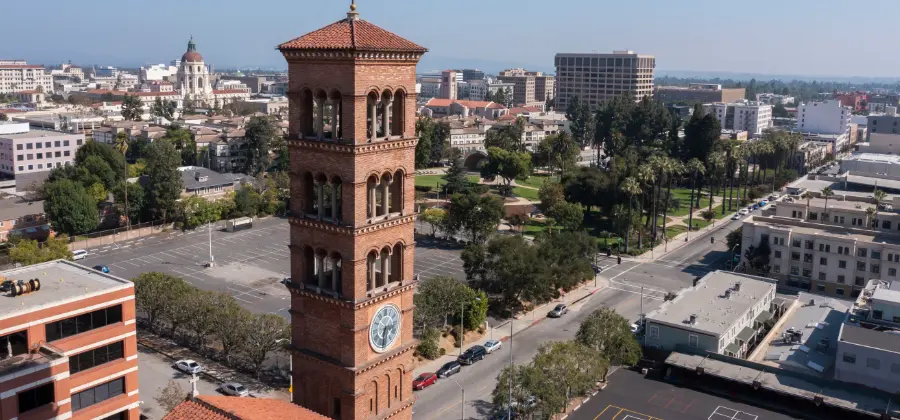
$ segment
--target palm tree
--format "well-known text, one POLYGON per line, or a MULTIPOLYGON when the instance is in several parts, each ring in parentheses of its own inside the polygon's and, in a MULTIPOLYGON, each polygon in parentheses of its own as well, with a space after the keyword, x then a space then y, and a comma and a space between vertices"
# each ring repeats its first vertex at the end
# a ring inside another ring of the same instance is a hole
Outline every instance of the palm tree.
POLYGON ((800 198, 808 200, 807 201, 807 206, 806 219, 809 220, 809 215, 810 201, 813 196, 811 192, 807 191, 802 194, 800 198))
POLYGON ((870 226, 870 220, 872 220, 872 216, 876 213, 876 209, 871 207, 870 207, 866 209, 867 220, 866 218, 866 227, 870 226))
POLYGON ((620 187, 621 191, 629 197, 628 214, 626 233, 625 250, 627 254, 629 250, 629 246, 631 226, 633 220, 632 216, 633 208, 633 198, 638 195, 642 194, 642 190, 639 182, 633 177, 627 177, 622 183, 620 187))
MULTIPOLYGON (((689 217, 688 226, 689 224, 689 231, 693 228, 692 219, 695 201, 694 197, 698 175, 702 175, 705 174, 705 167, 701 161, 693 157, 685 166, 685 170, 693 173, 692 180, 691 194, 690 198, 689 217)), ((698 205, 699 207, 699 200, 698 205)))
MULTIPOLYGON (((822 196, 825 198, 825 208, 824 212, 825 214, 824 218, 828 218, 828 208, 827 206, 829 197, 833 196, 834 194, 833 190, 829 187, 824 187, 821 191, 822 196)), ((823 220, 823 222, 827 222, 829 220, 823 220)))
POLYGON ((671 198, 671 189, 672 181, 675 176, 679 176, 685 172, 685 167, 680 160, 674 158, 666 159, 665 169, 667 177, 667 187, 663 211, 663 235, 667 234, 666 233, 667 215, 671 198))
POLYGON ((647 159, 647 163, 654 173, 650 181, 651 185, 651 209, 652 219, 650 219, 651 233, 651 242, 656 239, 657 233, 657 204, 659 200, 659 194, 661 189, 661 185, 667 164, 668 159, 659 155, 653 155, 647 159))
POLYGON ((876 200, 878 206, 880 206, 882 201, 886 196, 887 194, 882 190, 876 188, 873 193, 873 195, 876 200))
MULTIPOLYGON (((651 189, 651 200, 652 198, 653 186, 656 180, 656 173, 653 167, 648 163, 646 163, 637 168, 637 180, 644 185, 650 185, 651 189)), ((645 197, 642 190, 641 197, 638 202, 639 206, 639 215, 643 216, 643 206, 645 197)), ((639 249, 643 250, 643 230, 638 228, 639 249)), ((649 224, 650 219, 648 214, 647 224, 649 224)))
MULTIPOLYGON (((712 179, 715 174, 722 166, 725 160, 723 154, 719 152, 713 152, 708 156, 707 163, 709 166, 709 176, 710 180, 709 185, 709 211, 712 211, 713 198, 713 194, 712 179)), ((723 202, 723 208, 724 206, 724 200, 723 202)))
POLYGON ((757 172, 756 183, 765 182, 764 176, 765 170, 765 162, 769 155, 774 153, 774 146, 769 140, 764 140, 754 143, 756 144, 757 172))
MULTIPOLYGON (((128 144, 128 136, 126 132, 121 132, 116 135, 114 148, 123 155, 123 159, 125 159, 129 145, 128 144)), ((127 159, 125 163, 124 186, 123 188, 125 203, 126 230, 130 230, 130 215, 129 211, 127 190, 128 188, 128 166, 127 159)))

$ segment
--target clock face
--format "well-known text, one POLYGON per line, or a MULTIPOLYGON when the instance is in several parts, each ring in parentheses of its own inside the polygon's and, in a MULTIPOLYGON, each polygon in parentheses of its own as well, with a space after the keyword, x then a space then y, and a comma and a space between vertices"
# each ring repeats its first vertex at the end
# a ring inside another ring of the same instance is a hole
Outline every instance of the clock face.
POLYGON ((389 304, 380 308, 376 313, 372 320, 369 334, 370 344, 375 351, 380 352, 384 352, 395 342, 399 335, 401 324, 401 319, 399 309, 394 304, 389 304))

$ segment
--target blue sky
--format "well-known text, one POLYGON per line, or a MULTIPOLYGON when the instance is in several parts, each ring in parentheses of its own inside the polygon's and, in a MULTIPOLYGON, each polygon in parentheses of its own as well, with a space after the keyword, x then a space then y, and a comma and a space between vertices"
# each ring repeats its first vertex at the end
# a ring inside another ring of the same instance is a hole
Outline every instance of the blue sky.
MULTIPOLYGON (((863 8, 839 0, 631 0, 623 1, 601 0, 359 0, 361 17, 431 49, 419 69, 474 66, 494 69, 513 65, 552 71, 555 52, 604 52, 624 48, 657 56, 657 70, 688 70, 779 74, 890 77, 900 74, 900 58, 893 41, 900 30, 894 20, 900 15, 900 0, 865 0, 863 8)), ((129 66, 170 61, 181 56, 192 33, 207 62, 219 68, 234 66, 284 67, 275 45, 345 17, 349 1, 333 0, 157 0, 153 1, 89 0, 84 2, 42 0, 39 12, 34 2, 4 1, 0 9, 7 41, 0 50, 0 58, 17 58, 50 65, 69 60, 79 64, 93 63, 129 66)))

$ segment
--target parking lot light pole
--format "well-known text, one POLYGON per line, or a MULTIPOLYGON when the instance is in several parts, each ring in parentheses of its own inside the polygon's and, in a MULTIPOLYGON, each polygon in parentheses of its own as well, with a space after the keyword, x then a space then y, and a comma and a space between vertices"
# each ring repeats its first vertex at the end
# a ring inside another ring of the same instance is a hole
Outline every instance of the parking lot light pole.
POLYGON ((450 379, 460 388, 461 392, 461 420, 465 420, 465 391, 463 387, 454 379, 450 379))
POLYGON ((209 250, 209 267, 212 267, 214 263, 214 258, 212 248, 211 233, 211 229, 212 223, 211 221, 208 225, 209 250))

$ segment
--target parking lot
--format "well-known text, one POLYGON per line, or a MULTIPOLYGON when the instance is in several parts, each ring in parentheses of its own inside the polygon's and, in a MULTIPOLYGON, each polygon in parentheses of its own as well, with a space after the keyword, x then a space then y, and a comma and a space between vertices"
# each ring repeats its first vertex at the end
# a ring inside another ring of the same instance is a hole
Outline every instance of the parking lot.
POLYGON ((610 376, 610 383, 605 389, 594 396, 567 418, 574 420, 739 420, 784 420, 794 418, 789 416, 708 394, 652 379, 645 379, 640 373, 626 369, 619 369, 610 376))
POLYGON ((463 270, 463 264, 460 258, 462 247, 442 240, 436 240, 429 236, 419 235, 416 238, 416 251, 414 267, 416 273, 419 275, 421 280, 437 276, 448 276, 456 278, 460 280, 465 280, 465 274, 463 270))
MULTIPOLYGON (((190 376, 176 370, 171 366, 172 361, 146 347, 138 345, 139 391, 143 402, 140 407, 141 414, 152 420, 162 419, 166 412, 155 400, 161 389, 167 386, 170 380, 175 380, 185 393, 185 397, 191 391, 190 376)), ((198 377, 197 388, 201 395, 220 395, 217 390, 218 385, 210 381, 202 375, 198 377)))

